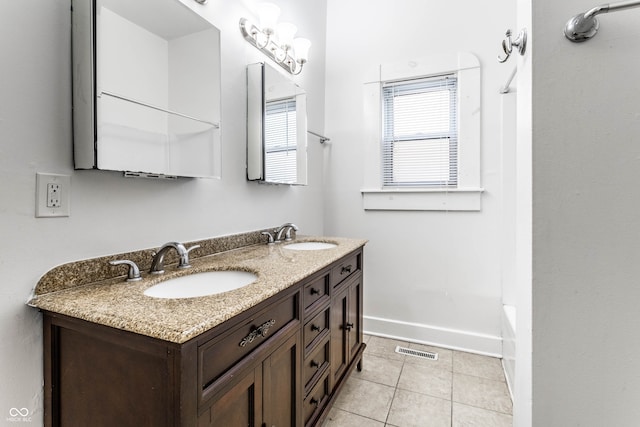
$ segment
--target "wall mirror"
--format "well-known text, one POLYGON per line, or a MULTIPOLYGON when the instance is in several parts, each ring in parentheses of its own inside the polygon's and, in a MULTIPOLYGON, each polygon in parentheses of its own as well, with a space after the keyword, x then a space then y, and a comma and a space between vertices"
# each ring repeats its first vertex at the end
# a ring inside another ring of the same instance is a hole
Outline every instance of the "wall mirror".
POLYGON ((221 161, 220 156, 220 31, 178 0, 72 0, 73 107, 74 111, 74 161, 76 169, 98 169, 131 172, 131 176, 150 176, 219 177, 221 161))
POLYGON ((307 134, 306 95, 305 91, 276 69, 263 62, 247 66, 247 90, 248 98, 247 121, 247 179, 267 183, 302 185, 307 185, 307 134))

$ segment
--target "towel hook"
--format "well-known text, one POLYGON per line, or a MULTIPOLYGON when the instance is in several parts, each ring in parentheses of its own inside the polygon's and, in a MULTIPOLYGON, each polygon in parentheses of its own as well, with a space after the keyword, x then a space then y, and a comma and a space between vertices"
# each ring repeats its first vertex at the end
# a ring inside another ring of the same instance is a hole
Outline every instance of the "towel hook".
POLYGON ((513 47, 517 47, 520 55, 524 55, 526 48, 526 44, 527 38, 526 29, 522 29, 515 40, 511 40, 512 33, 510 29, 508 29, 505 34, 506 38, 502 42, 502 48, 506 56, 502 59, 498 54, 498 62, 503 63, 507 61, 511 55, 513 51, 513 47))

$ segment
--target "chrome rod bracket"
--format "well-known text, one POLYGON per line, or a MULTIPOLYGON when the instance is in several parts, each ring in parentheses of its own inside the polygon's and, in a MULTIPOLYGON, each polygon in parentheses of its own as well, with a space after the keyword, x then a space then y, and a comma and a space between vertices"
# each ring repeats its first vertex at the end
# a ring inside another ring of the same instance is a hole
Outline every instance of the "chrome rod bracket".
POLYGON ((312 131, 310 131, 308 130, 307 132, 312 135, 318 137, 321 144, 323 144, 326 142, 330 141, 330 138, 327 137, 312 131))
POLYGON ((565 26, 564 33, 566 38, 573 42, 583 42, 595 36, 599 28, 599 22, 596 16, 600 14, 616 11, 640 7, 640 1, 626 1, 615 3, 599 5, 593 8, 584 13, 577 14, 570 19, 565 26))

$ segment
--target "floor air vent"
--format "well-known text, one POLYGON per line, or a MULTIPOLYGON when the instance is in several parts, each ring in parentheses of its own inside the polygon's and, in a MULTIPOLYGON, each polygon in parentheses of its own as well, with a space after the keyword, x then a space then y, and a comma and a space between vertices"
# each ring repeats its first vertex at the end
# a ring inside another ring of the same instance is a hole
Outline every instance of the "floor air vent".
POLYGON ((403 347, 397 346, 395 350, 396 353, 403 354, 424 359, 435 360, 439 358, 437 353, 430 352, 411 349, 403 347))

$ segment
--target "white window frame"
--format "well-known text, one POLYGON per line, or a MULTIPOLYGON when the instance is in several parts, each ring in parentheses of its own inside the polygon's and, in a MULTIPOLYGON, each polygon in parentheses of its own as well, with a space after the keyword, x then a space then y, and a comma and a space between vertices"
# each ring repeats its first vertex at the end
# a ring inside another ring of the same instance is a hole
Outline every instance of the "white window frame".
POLYGON ((476 56, 470 53, 433 55, 424 60, 381 65, 366 79, 364 86, 365 145, 364 156, 364 186, 361 191, 363 196, 363 209, 369 210, 479 211, 481 207, 481 195, 484 190, 481 186, 480 159, 480 64, 476 56), (458 80, 458 178, 456 187, 384 187, 382 175, 382 85, 387 82, 436 76, 455 73, 458 80))
POLYGON ((424 188, 457 187, 457 135, 458 131, 457 118, 458 114, 457 101, 457 76, 453 73, 443 75, 424 78, 387 82, 382 85, 382 112, 383 116, 382 149, 383 188, 424 188), (410 121, 406 114, 396 111, 396 107, 407 95, 420 95, 432 93, 447 93, 447 106, 443 109, 444 105, 438 105, 436 110, 431 109, 435 114, 446 113, 446 131, 444 127, 445 121, 440 122, 438 131, 423 129, 419 132, 406 133, 396 129, 396 124, 422 124, 414 118, 410 121), (448 169, 446 177, 442 176, 439 180, 433 176, 413 177, 412 181, 407 180, 406 174, 413 175, 410 169, 417 164, 422 165, 417 170, 429 172, 424 163, 418 161, 417 157, 412 157, 409 165, 403 162, 409 158, 401 157, 397 164, 395 160, 397 149, 402 150, 402 144, 416 144, 415 148, 420 147, 420 151, 411 151, 415 155, 425 155, 422 161, 434 160, 445 163, 448 169), (447 146, 446 154, 430 151, 433 143, 445 141, 447 146))

